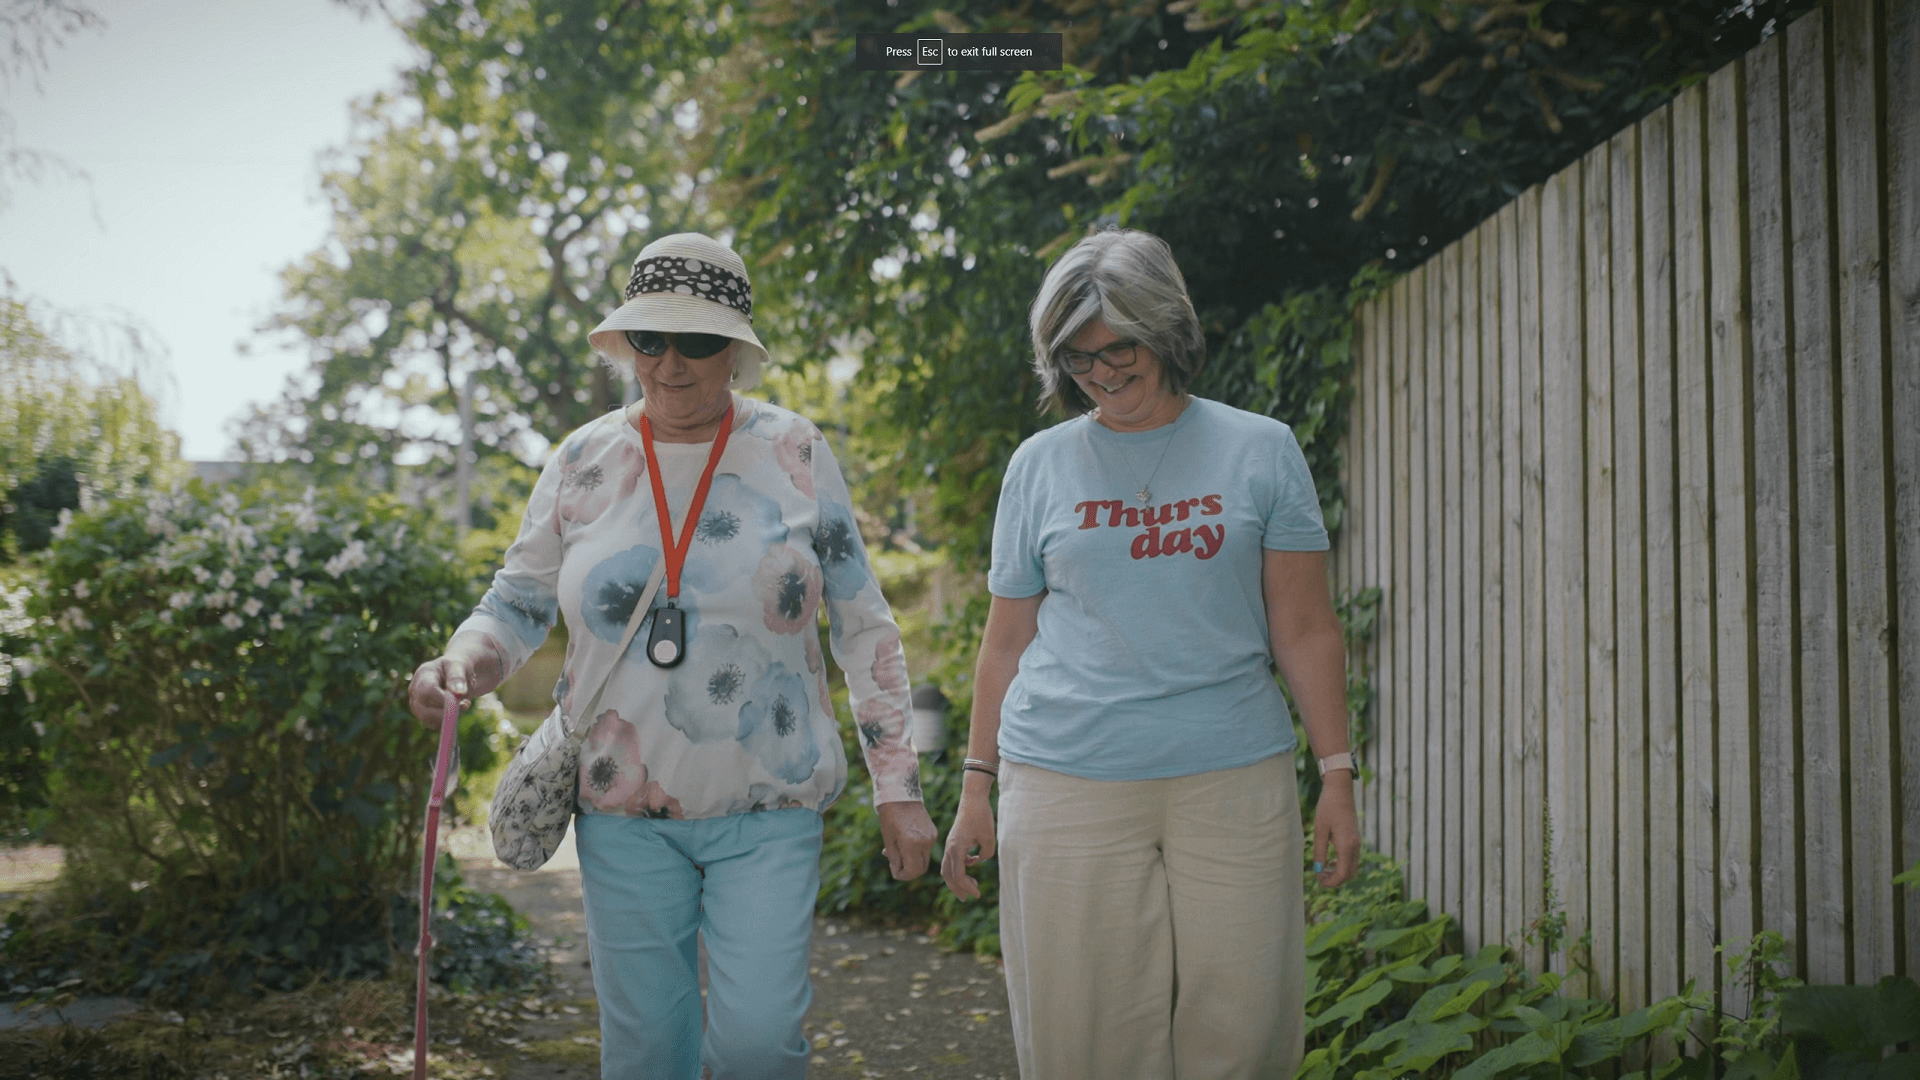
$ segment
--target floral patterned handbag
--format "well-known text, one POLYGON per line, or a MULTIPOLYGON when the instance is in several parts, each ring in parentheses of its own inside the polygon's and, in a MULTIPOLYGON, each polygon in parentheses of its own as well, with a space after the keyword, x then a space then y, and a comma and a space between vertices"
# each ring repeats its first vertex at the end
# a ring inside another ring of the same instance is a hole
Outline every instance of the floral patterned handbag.
POLYGON ((576 804, 580 751, 593 724, 600 698, 619 658, 625 655, 665 575, 666 559, 659 560, 649 581, 634 608, 615 658, 584 710, 570 719, 558 704, 532 736, 521 745, 497 787, 490 809, 490 831, 497 858, 515 869, 535 870, 549 860, 564 838, 576 804))

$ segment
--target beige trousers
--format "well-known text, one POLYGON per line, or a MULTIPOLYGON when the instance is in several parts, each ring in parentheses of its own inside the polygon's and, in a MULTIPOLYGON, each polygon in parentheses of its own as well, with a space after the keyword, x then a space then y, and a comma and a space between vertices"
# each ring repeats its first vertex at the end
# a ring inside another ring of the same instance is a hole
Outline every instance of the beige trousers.
POLYGON ((1304 936, 1301 829, 1291 753, 1243 767, 1167 779, 1116 782, 1089 780, 1010 762, 1001 767, 999 815, 1000 920, 1017 1056, 1022 1080, 1245 1080, 1293 1077, 1303 1050, 1304 936))

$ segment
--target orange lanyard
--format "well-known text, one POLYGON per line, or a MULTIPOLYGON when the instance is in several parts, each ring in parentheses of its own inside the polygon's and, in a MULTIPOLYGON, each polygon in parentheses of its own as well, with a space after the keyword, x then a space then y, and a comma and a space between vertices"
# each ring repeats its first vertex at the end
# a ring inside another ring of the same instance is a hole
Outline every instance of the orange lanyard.
POLYGON ((666 563, 666 590, 669 598, 677 598, 681 572, 717 465, 727 445, 733 420, 731 407, 717 434, 704 470, 693 495, 681 532, 680 540, 676 546, 662 478, 655 452, 649 420, 642 411, 640 427, 663 544, 666 563))

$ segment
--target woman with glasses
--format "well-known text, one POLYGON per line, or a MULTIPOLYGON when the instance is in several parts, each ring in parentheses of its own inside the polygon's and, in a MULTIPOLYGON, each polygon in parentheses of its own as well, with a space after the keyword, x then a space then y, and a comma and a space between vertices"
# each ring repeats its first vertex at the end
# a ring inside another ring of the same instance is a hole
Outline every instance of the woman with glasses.
POLYGON ((833 656, 846 676, 893 876, 903 881, 923 874, 936 833, 922 805, 916 754, 907 736, 909 685, 899 632, 868 564, 845 481, 820 430, 793 412, 735 394, 755 383, 767 355, 751 325, 752 291, 744 263, 732 250, 701 234, 671 234, 647 246, 634 263, 625 301, 589 335, 595 350, 632 370, 644 394, 639 404, 589 422, 555 447, 531 495, 521 529, 490 589, 439 658, 416 671, 411 706, 423 723, 438 726, 444 693, 468 700, 490 691, 530 657, 559 617, 568 624, 567 662, 554 694, 560 709, 584 708, 604 683, 579 766, 576 836, 602 1036, 602 1077, 695 1079, 706 1065, 716 1080, 804 1077, 810 1053, 801 1028, 811 997, 807 963, 825 808, 844 790, 848 769, 829 694, 816 617, 827 612, 833 656), (695 938, 704 939, 710 968, 704 1027, 695 938), (654 589, 631 649, 619 650, 637 606, 654 589))
POLYGON ((945 847, 942 876, 962 899, 980 895, 967 868, 999 852, 1001 932, 1017 1053, 1024 1080, 1119 1077, 1186 1080, 1293 1075, 1303 1048, 1302 831, 1295 782, 1296 736, 1272 666, 1291 688, 1325 781, 1314 832, 1319 885, 1337 888, 1353 875, 1360 855, 1346 727, 1343 639, 1329 599, 1324 553, 1329 544, 1304 456, 1286 424, 1186 392, 1204 360, 1204 336, 1168 245, 1140 231, 1104 231, 1080 241, 1051 267, 1029 312, 1042 404, 1070 417, 1019 446, 1003 480, 988 580, 992 599, 978 659, 962 799, 945 847), (1000 782, 998 838, 988 790, 1000 782))

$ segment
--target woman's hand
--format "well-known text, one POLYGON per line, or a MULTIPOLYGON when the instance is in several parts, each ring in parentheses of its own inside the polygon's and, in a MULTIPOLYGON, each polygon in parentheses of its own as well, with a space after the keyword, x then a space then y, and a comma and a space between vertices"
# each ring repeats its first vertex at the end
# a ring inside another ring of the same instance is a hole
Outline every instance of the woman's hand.
POLYGON ((1321 867, 1317 880, 1324 888, 1338 888, 1357 874, 1360 860, 1361 844, 1354 801, 1353 773, 1345 768, 1328 772, 1323 779, 1321 795, 1316 809, 1313 847, 1316 865, 1321 867))
POLYGON ((892 875, 897 880, 911 880, 923 876, 928 866, 931 848, 939 836, 922 802, 896 801, 881 804, 878 809, 883 838, 883 853, 888 858, 892 875))
POLYGON ((464 658, 448 655, 429 660, 414 671, 409 688, 409 703, 411 711, 423 726, 437 730, 442 722, 446 701, 449 694, 459 699, 460 708, 464 709, 471 705, 470 691, 474 681, 471 663, 464 658))
POLYGON ((951 891, 962 900, 978 899, 981 894, 978 882, 966 872, 982 861, 993 857, 996 850, 996 836, 994 816, 985 793, 964 792, 952 827, 949 832, 941 866, 942 876, 951 891))

